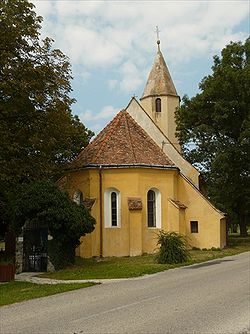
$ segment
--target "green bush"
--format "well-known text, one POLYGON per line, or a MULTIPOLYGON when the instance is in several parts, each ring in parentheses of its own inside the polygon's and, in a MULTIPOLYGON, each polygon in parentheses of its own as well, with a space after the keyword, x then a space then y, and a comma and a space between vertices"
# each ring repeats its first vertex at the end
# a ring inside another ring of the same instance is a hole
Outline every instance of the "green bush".
POLYGON ((0 252, 0 263, 3 264, 14 264, 15 260, 14 262, 14 256, 10 255, 5 252, 0 252))
POLYGON ((74 264, 75 260, 75 249, 76 245, 75 244, 71 242, 66 242, 68 243, 64 244, 57 238, 48 241, 48 254, 50 261, 53 265, 56 271, 57 270, 67 267, 70 264, 74 264))
POLYGON ((158 252, 157 258, 157 262, 160 263, 176 264, 185 262, 189 260, 190 256, 188 249, 188 245, 185 238, 182 235, 175 232, 170 232, 160 231, 157 236, 158 236, 158 240, 157 245, 160 245, 159 254, 158 252))
POLYGON ((221 248, 212 247, 211 250, 212 251, 221 251, 221 248))
POLYGON ((192 247, 192 250, 196 251, 200 251, 201 249, 197 247, 192 247))

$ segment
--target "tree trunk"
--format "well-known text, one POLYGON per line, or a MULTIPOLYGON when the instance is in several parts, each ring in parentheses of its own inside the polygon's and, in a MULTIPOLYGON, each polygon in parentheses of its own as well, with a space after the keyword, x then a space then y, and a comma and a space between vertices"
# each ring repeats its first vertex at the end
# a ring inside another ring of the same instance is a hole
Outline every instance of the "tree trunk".
POLYGON ((9 231, 5 233, 5 250, 6 254, 14 256, 15 255, 16 243, 16 237, 14 233, 15 232, 9 231))
POLYGON ((240 236, 242 237, 246 237, 247 235, 247 230, 246 223, 243 217, 242 217, 239 224, 240 228, 240 236))
POLYGON ((231 227, 232 233, 237 233, 238 231, 238 224, 232 224, 231 227))
POLYGON ((247 216, 246 211, 245 213, 243 209, 242 211, 241 204, 243 203, 237 203, 237 213, 238 219, 240 230, 240 236, 242 237, 246 237, 248 235, 247 232, 247 216))

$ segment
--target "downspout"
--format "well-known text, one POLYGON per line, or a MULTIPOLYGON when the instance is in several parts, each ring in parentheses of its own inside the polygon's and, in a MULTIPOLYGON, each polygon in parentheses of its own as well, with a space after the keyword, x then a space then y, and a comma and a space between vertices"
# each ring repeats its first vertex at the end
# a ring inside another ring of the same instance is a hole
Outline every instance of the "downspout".
POLYGON ((102 165, 100 165, 99 168, 99 190, 100 208, 100 213, 99 211, 100 219, 100 257, 104 256, 103 255, 103 204, 102 187, 102 165))

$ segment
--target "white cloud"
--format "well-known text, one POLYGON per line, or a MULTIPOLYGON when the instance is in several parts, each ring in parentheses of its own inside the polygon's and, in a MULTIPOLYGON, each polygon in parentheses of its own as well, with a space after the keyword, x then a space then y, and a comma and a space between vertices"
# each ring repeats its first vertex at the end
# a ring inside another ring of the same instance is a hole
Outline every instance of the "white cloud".
POLYGON ((135 64, 129 61, 123 64, 121 69, 122 77, 123 78, 120 83, 120 88, 122 91, 129 92, 135 92, 135 90, 142 84, 144 77, 143 79, 142 74, 135 64))
POLYGON ((100 123, 96 123, 92 125, 91 129, 95 134, 95 136, 91 139, 93 140, 98 133, 102 130, 103 126, 104 125, 100 123))
POLYGON ((100 112, 95 112, 90 110, 86 110, 86 111, 79 114, 79 117, 81 121, 82 122, 89 128, 96 133, 97 135, 102 128, 103 128, 104 124, 106 124, 112 120, 117 113, 118 113, 119 109, 112 106, 111 105, 107 105, 102 108, 100 112))
POLYGON ((119 110, 119 109, 112 107, 114 106, 108 105, 106 106, 104 106, 100 112, 96 113, 92 111, 88 110, 80 114, 79 115, 80 118, 82 122, 90 121, 103 120, 111 119, 119 110))
POLYGON ((72 63, 82 66, 82 73, 89 73, 95 68, 102 67, 117 68, 117 77, 106 82, 111 90, 117 87, 126 93, 133 93, 145 79, 145 71, 152 63, 152 53, 156 48, 155 40, 156 38, 154 30, 156 25, 160 26, 161 47, 168 63, 186 63, 192 59, 214 54, 219 52, 223 46, 233 40, 245 39, 248 35, 243 31, 233 31, 243 19, 246 19, 249 13, 249 6, 248 1, 135 1, 66 1, 52 1, 36 0, 37 12, 44 16, 44 33, 54 38, 57 46, 70 57, 72 63))
POLYGON ((59 38, 55 38, 59 47, 67 53, 73 63, 81 65, 85 67, 89 70, 95 66, 105 66, 114 64, 118 62, 122 55, 122 51, 120 47, 108 39, 105 35, 101 35, 96 31, 88 29, 84 24, 70 24, 62 26, 60 25, 55 27, 54 32, 59 38))
POLYGON ((127 93, 135 93, 137 88, 145 81, 146 76, 144 71, 140 69, 140 66, 136 65, 131 61, 128 61, 124 63, 119 67, 118 71, 121 75, 121 80, 113 79, 109 79, 107 82, 109 89, 113 90, 118 88, 121 91, 127 93))
POLYGON ((107 81, 108 85, 108 87, 112 90, 116 88, 119 84, 118 80, 114 79, 111 79, 107 81))
POLYGON ((61 18, 71 18, 77 16, 77 17, 81 17, 84 15, 93 15, 98 11, 96 10, 101 10, 104 6, 104 2, 100 1, 86 1, 71 0, 67 1, 63 0, 56 0, 58 1, 54 1, 55 5, 55 8, 58 14, 61 18))
POLYGON ((83 78, 83 82, 86 82, 91 76, 91 72, 86 70, 87 71, 81 70, 83 71, 78 72, 78 74, 81 78, 82 80, 83 78))
POLYGON ((35 6, 36 7, 35 10, 39 15, 46 17, 50 15, 53 11, 53 3, 51 1, 33 0, 32 2, 35 6))

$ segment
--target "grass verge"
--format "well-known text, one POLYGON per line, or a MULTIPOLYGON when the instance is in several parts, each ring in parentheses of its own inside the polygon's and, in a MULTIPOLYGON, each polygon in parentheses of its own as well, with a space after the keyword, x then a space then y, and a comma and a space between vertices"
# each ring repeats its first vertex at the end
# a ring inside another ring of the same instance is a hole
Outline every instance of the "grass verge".
POLYGON ((169 265, 167 264, 158 264, 155 259, 155 255, 146 255, 133 257, 111 258, 95 259, 93 258, 89 259, 77 258, 75 265, 62 270, 57 271, 53 273, 46 273, 39 275, 40 277, 66 280, 85 279, 104 279, 121 278, 138 277, 147 274, 151 274, 165 270, 188 265, 203 262, 214 259, 237 254, 248 251, 250 251, 250 237, 242 238, 235 236, 230 238, 229 243, 229 247, 222 250, 191 250, 191 259, 187 262, 180 264, 169 265))
POLYGON ((0 306, 6 305, 27 300, 51 295, 73 290, 84 288, 94 285, 94 283, 88 283, 56 284, 52 285, 46 284, 37 284, 26 282, 13 281, 6 283, 0 284, 0 306))

